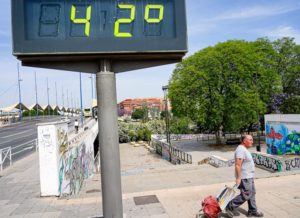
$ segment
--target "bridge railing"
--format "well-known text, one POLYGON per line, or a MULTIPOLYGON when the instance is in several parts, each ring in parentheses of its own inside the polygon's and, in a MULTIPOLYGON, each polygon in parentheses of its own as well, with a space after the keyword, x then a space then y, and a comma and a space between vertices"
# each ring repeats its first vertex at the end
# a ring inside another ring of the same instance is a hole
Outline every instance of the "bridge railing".
POLYGON ((4 170, 3 169, 3 165, 7 158, 8 160, 9 158, 10 163, 10 167, 12 163, 11 158, 12 157, 11 150, 12 150, 11 147, 6 147, 8 148, 0 149, 0 171, 4 170))

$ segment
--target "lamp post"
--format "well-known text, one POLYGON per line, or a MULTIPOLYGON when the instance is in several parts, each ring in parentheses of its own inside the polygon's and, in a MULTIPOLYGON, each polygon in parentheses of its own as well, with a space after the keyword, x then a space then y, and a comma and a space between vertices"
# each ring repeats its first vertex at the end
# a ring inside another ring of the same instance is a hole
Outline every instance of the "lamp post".
POLYGON ((38 98, 37 87, 36 72, 35 73, 35 87, 36 101, 36 118, 38 118, 38 98))
POLYGON ((48 117, 50 114, 50 109, 49 96, 49 90, 48 81, 48 77, 47 79, 47 95, 48 107, 47 105, 48 109, 48 117))
POLYGON ((83 109, 82 94, 82 85, 81 72, 79 73, 80 85, 80 109, 81 111, 80 116, 81 126, 83 126, 83 109))
POLYGON ((19 68, 19 64, 17 64, 18 78, 18 83, 19 97, 19 121, 23 120, 22 119, 22 109, 21 94, 21 90, 20 83, 22 80, 20 78, 19 68))
POLYGON ((166 135, 167 143, 170 143, 170 123, 169 119, 168 104, 167 93, 168 95, 168 85, 164 86, 163 85, 162 89, 164 93, 165 110, 165 115, 166 131, 166 135))
POLYGON ((93 75, 91 74, 89 78, 91 79, 91 109, 90 110, 92 118, 93 116, 93 111, 92 113, 93 105, 93 97, 94 99, 93 92, 93 75))

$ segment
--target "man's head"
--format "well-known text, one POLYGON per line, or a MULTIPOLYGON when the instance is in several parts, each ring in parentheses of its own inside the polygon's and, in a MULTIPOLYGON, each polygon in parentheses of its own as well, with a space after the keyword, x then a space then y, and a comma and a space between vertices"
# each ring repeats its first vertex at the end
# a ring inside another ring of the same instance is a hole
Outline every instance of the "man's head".
POLYGON ((243 135, 241 139, 242 143, 242 146, 243 144, 246 148, 250 148, 253 144, 253 137, 250 135, 243 135))

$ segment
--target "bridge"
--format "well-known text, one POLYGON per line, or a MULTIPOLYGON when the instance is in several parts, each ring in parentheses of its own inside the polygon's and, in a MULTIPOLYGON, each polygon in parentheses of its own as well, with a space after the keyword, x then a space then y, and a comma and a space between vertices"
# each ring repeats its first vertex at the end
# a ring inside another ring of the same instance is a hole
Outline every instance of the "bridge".
POLYGON ((71 122, 62 121, 58 118, 51 118, 43 120, 28 121, 9 127, 1 128, 0 133, 0 137, 3 141, 0 142, 0 170, 11 165, 16 161, 33 152, 38 152, 39 156, 40 172, 40 180, 42 189, 46 187, 46 192, 41 190, 42 196, 48 195, 55 196, 70 195, 78 193, 83 183, 83 180, 91 176, 93 172, 99 170, 99 166, 98 143, 97 139, 98 133, 98 123, 93 119, 87 119, 82 127, 80 128, 78 133, 75 133, 73 123, 75 118, 71 118, 71 122), (96 159, 96 166, 94 161, 96 159))

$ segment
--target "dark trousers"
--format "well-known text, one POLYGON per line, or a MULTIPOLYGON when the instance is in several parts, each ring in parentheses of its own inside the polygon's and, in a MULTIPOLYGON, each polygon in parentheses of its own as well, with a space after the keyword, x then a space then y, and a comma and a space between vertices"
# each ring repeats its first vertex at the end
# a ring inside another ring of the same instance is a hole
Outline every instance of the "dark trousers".
POLYGON ((247 201, 248 203, 248 210, 249 212, 253 212, 257 211, 256 202, 255 197, 256 191, 253 178, 248 178, 250 179, 243 179, 242 178, 241 183, 238 188, 240 189, 240 194, 237 196, 231 201, 229 203, 227 207, 229 210, 233 210, 235 209, 247 201))

